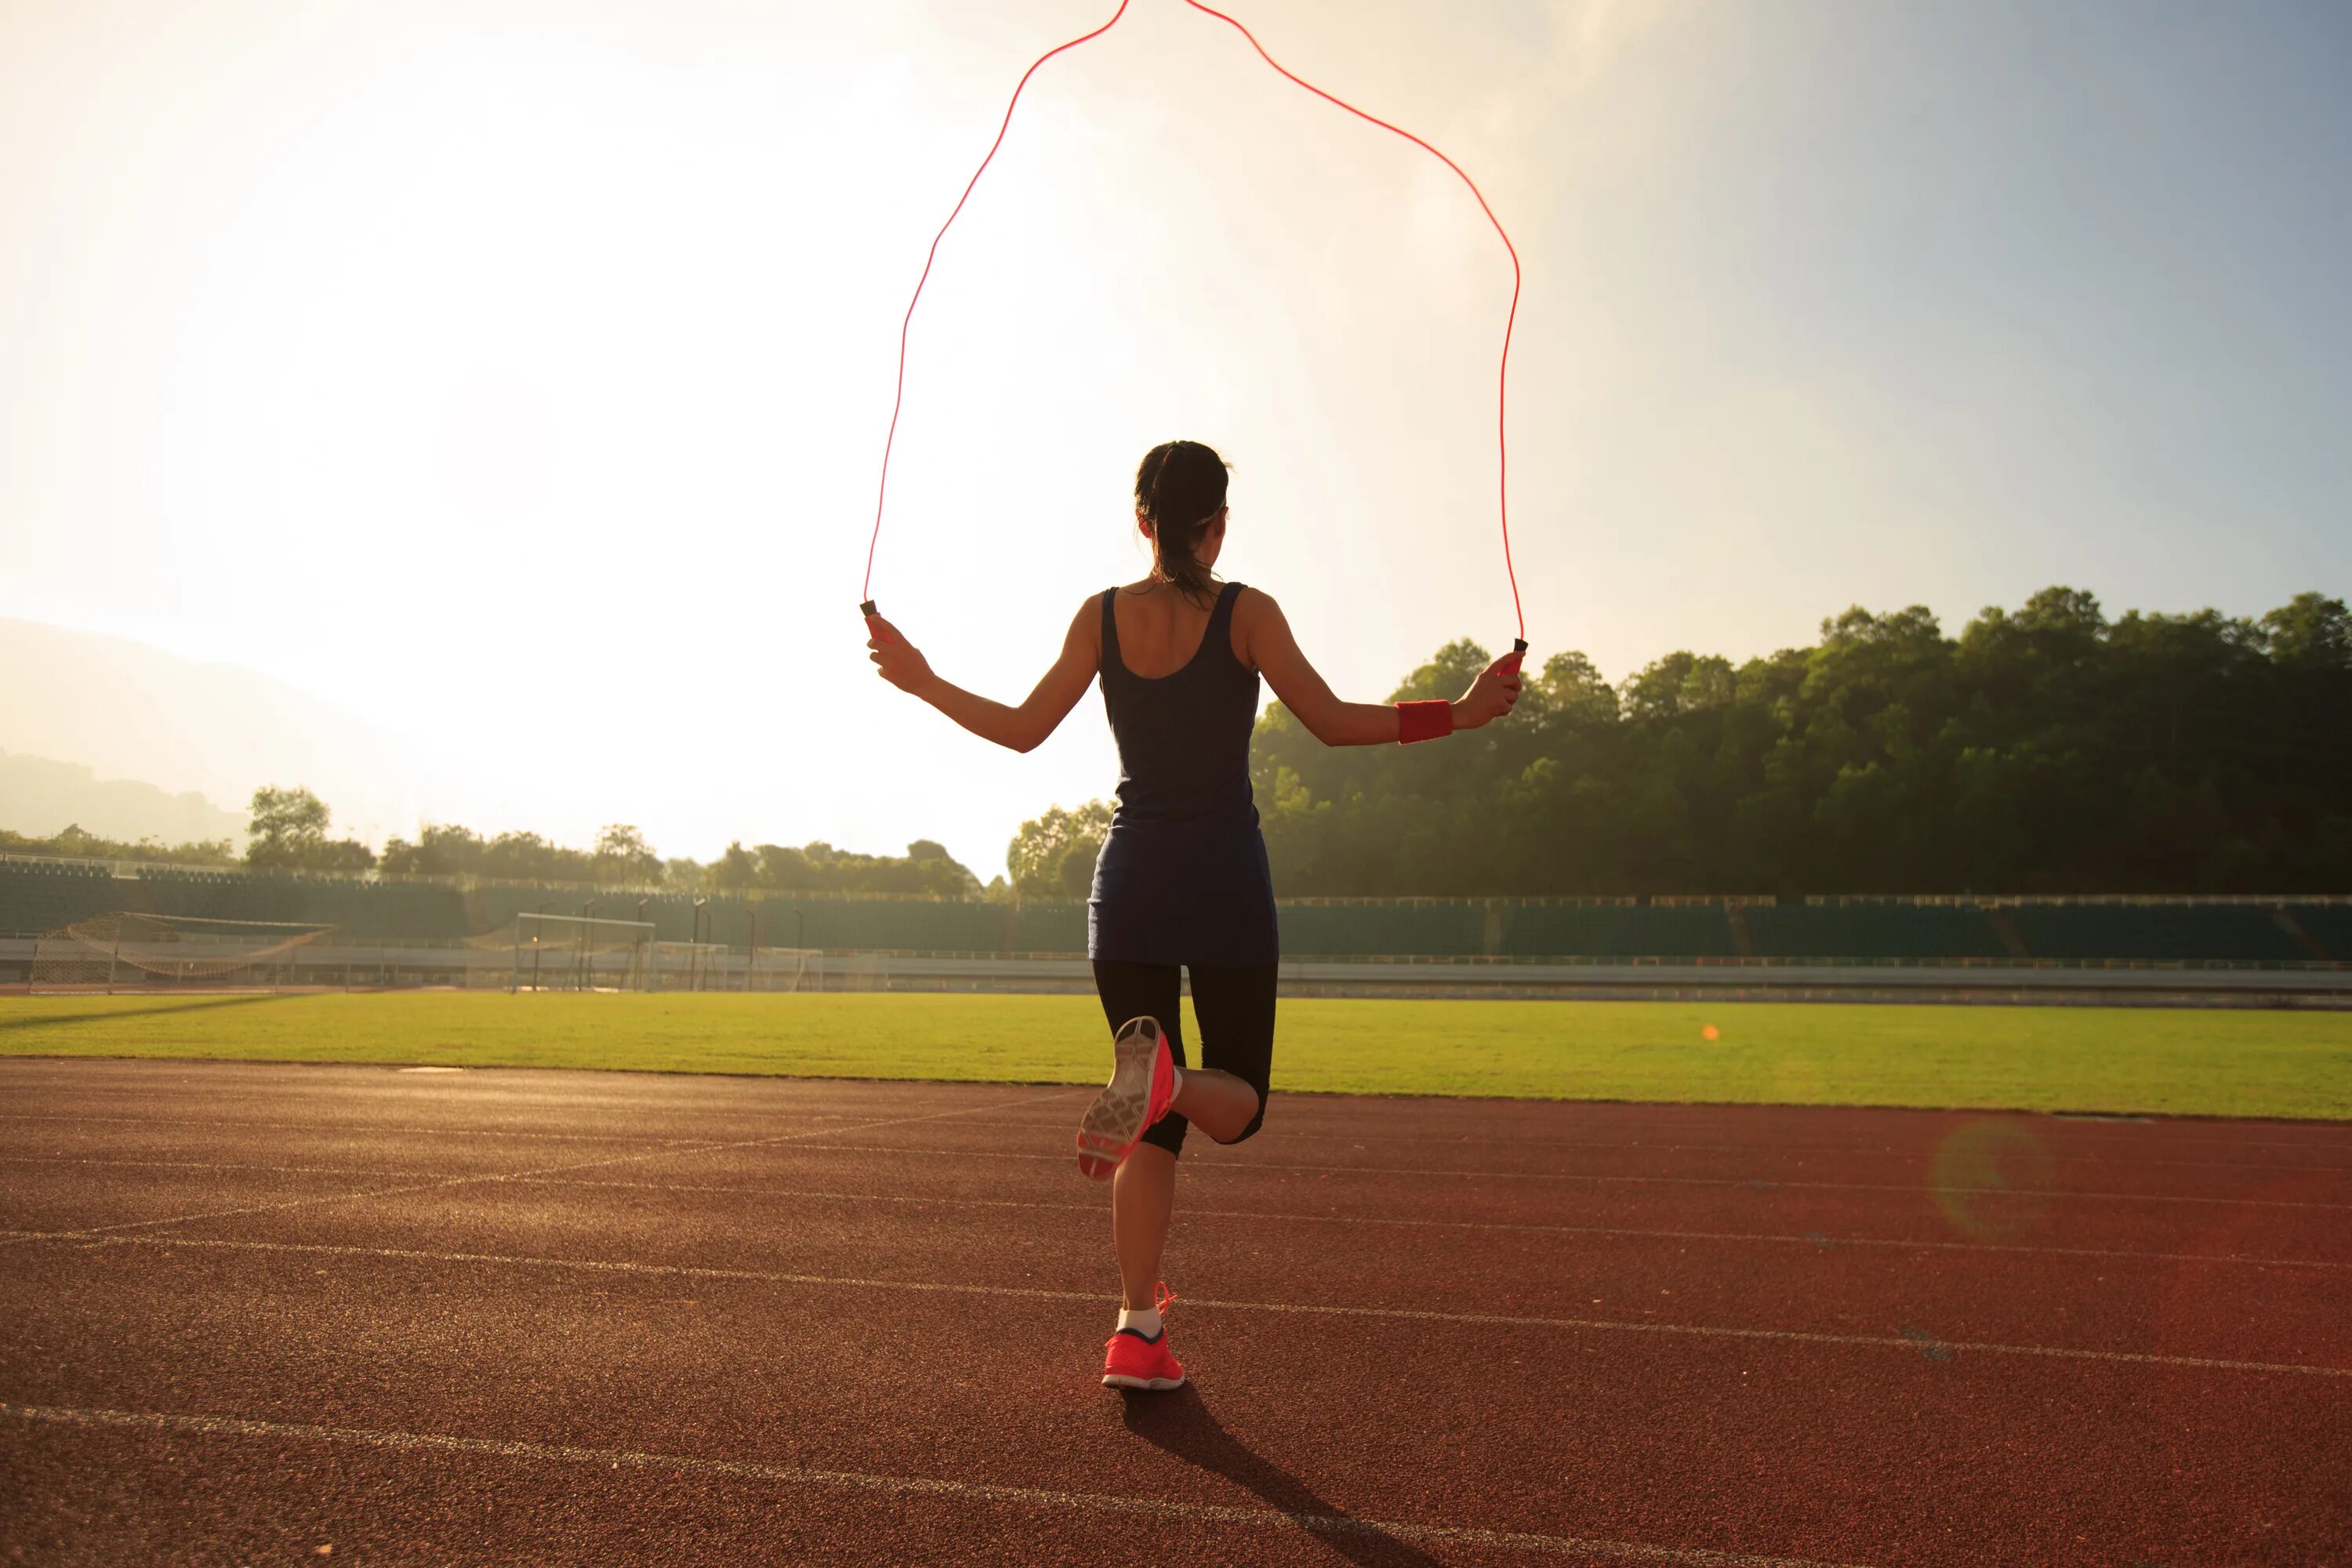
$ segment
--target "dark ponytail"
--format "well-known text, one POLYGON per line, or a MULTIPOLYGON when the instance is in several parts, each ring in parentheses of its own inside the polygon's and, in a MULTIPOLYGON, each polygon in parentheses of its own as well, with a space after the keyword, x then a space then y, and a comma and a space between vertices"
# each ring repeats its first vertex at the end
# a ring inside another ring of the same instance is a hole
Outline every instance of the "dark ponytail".
POLYGON ((1209 521, 1226 504, 1227 466, 1211 447, 1194 441, 1179 440, 1154 447, 1145 457, 1136 475, 1136 509, 1154 525, 1155 574, 1198 605, 1214 599, 1215 584, 1211 569, 1197 559, 1197 551, 1209 521))

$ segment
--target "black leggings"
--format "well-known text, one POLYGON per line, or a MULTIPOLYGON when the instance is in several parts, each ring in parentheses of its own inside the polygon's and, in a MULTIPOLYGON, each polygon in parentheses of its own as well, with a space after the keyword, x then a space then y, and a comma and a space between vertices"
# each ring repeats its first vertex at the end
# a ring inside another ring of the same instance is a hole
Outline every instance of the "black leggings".
MULTIPOLYGON (((1232 1142, 1254 1136, 1264 1121, 1275 1026, 1277 964, 1243 966, 1188 966, 1195 1011, 1202 1036, 1201 1067, 1229 1072, 1250 1085, 1258 1093, 1258 1111, 1232 1142)), ((1092 965, 1107 1020, 1113 1032, 1136 1016, 1150 1016, 1161 1023, 1179 1067, 1188 1066, 1179 1000, 1179 965, 1096 960, 1092 965)), ((1171 1111, 1143 1133, 1143 1141, 1179 1153, 1188 1127, 1187 1119, 1171 1111)))

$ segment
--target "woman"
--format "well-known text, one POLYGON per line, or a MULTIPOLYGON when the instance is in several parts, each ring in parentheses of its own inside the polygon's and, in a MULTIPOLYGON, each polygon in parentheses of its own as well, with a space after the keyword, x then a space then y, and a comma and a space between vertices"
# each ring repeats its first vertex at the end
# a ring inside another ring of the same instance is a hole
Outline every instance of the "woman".
POLYGON ((1459 700, 1375 705, 1340 701, 1299 651, 1279 607, 1267 594, 1213 577, 1227 525, 1226 465, 1204 444, 1176 440, 1147 452, 1135 483, 1136 525, 1153 548, 1153 570, 1141 581, 1087 598, 1070 623, 1060 657, 1022 705, 1010 708, 945 682, 892 625, 870 615, 870 654, 881 675, 983 738, 1026 752, 1050 735, 1099 675, 1121 765, 1113 823, 1097 861, 1089 904, 1089 955, 1113 1042, 1114 1073, 1082 1121, 1076 1142, 1081 1171, 1113 1182, 1113 1231, 1123 1299, 1103 1372, 1107 1385, 1173 1389, 1185 1376, 1167 1345, 1157 1279, 1171 1211, 1176 1158, 1191 1123, 1224 1144, 1254 1135, 1264 1118, 1275 1023, 1278 938, 1270 875, 1247 773, 1261 674, 1291 713, 1326 745, 1363 745, 1426 739, 1482 725, 1511 710, 1520 690, 1517 653, 1495 661, 1459 700), (1180 965, 1188 970, 1202 1037, 1201 1067, 1188 1067, 1179 1003, 1180 965))

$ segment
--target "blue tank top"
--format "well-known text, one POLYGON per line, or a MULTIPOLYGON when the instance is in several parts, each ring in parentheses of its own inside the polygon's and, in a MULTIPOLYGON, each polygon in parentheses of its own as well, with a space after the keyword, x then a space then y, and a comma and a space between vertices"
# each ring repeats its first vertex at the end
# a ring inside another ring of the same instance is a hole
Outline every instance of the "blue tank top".
POLYGON ((1113 821, 1097 864, 1089 906, 1089 956, 1108 961, 1240 966, 1276 962, 1278 947, 1271 879, 1248 774, 1250 740, 1258 710, 1259 677, 1232 652, 1232 615, 1241 584, 1223 584, 1198 650, 1187 665, 1164 678, 1145 679, 1129 672, 1119 652, 1113 588, 1102 594, 1100 684, 1121 767, 1113 821))

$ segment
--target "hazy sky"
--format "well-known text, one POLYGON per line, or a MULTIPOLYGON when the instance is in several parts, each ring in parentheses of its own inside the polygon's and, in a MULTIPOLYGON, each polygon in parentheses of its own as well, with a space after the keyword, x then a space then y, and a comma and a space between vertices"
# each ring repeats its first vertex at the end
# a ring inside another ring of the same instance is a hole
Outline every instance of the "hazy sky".
MULTIPOLYGON (((583 843, 603 821, 639 822, 663 851, 709 857, 734 837, 889 850, 930 835, 990 876, 1021 817, 1108 792, 1115 771, 1097 698, 1026 758, 978 742, 868 674, 855 606, 907 292, 1030 59, 1109 16, 1117 0, 7 0, 0 5, 0 611, 267 670, 411 738, 401 797, 478 827, 533 826, 583 843)), ((1237 0, 1236 12, 1290 68, 1437 142, 1480 181, 1527 265, 1512 374, 1513 531, 1536 652, 1582 647, 1613 678, 1679 646, 1741 657, 1807 639, 1826 613, 1927 602, 1950 624, 2062 580, 2122 606, 2258 613, 2304 588, 2352 589, 2352 9, 2337 5, 1847 0, 1237 0)), ((1427 154, 1282 82, 1227 27, 1171 0, 1135 0, 1117 29, 1040 71, 918 311, 875 593, 948 676, 1008 700, 1026 692, 1082 596, 1139 572, 1127 490, 1143 449, 1177 435, 1212 442, 1235 465, 1227 574, 1273 591, 1335 685, 1370 700, 1452 636, 1507 646, 1510 606, 1495 536, 1493 377, 1510 269, 1466 190, 1427 154)), ((375 802, 341 802, 362 832, 413 831, 375 802)))

